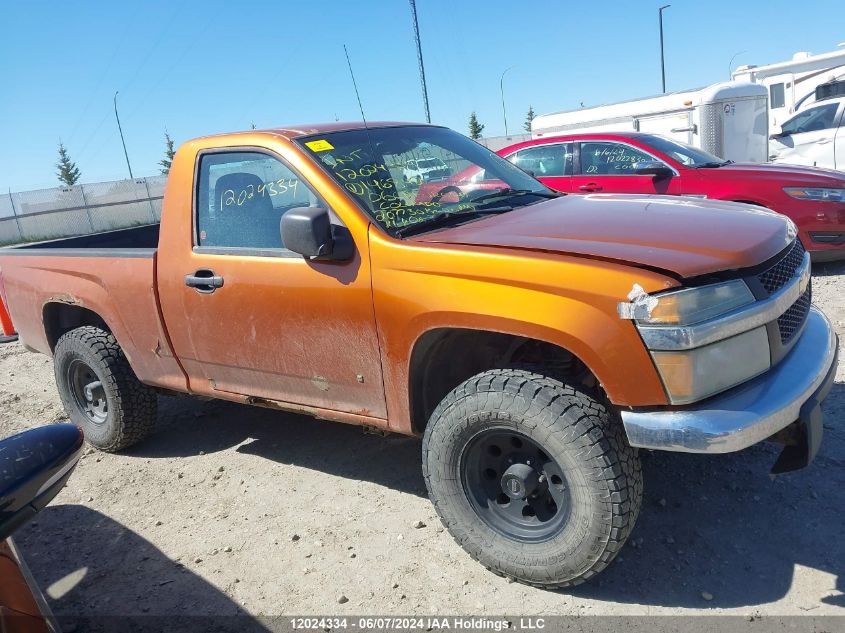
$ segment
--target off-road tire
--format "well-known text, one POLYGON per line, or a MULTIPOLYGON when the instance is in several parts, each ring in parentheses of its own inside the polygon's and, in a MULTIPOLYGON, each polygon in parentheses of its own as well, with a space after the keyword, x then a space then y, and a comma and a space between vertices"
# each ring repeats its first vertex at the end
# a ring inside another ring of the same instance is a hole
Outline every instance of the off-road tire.
POLYGON ((117 452, 135 444, 147 437, 154 429, 157 416, 157 396, 154 391, 140 382, 133 371, 125 355, 112 334, 92 326, 84 326, 64 334, 59 340, 54 351, 54 371, 60 397, 71 422, 82 428, 86 441, 97 449, 106 452, 117 452), (75 361, 80 361, 90 368, 102 384, 108 409, 105 421, 98 425, 83 412, 73 394, 73 387, 68 377, 68 367, 75 361))
POLYGON ((568 587, 582 583, 607 567, 623 546, 637 519, 642 497, 642 471, 636 449, 629 445, 620 419, 595 397, 553 378, 522 369, 501 369, 484 372, 467 380, 449 393, 435 409, 425 430, 423 442, 423 475, 432 502, 449 533, 470 555, 494 573, 533 586, 550 589, 568 587), (483 433, 502 430, 526 436, 557 462, 570 483, 571 503, 567 520, 556 533, 541 542, 528 542, 504 535, 483 520, 470 501, 462 476, 462 456, 466 447, 483 433))

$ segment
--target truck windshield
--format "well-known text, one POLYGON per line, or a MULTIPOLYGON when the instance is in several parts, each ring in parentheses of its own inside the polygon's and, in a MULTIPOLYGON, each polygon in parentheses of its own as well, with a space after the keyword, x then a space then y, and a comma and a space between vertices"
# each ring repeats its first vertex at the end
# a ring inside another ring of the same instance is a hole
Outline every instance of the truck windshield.
POLYGON ((396 126, 333 132, 298 138, 297 142, 323 165, 331 177, 351 194, 376 223, 391 235, 409 234, 402 228, 421 223, 427 226, 432 218, 466 216, 480 217, 486 207, 495 207, 499 210, 531 204, 556 195, 532 177, 481 145, 450 129, 432 126, 396 126))
POLYGON ((685 166, 693 168, 700 167, 715 167, 730 163, 732 161, 727 161, 701 149, 669 139, 665 137, 657 135, 643 135, 640 139, 644 143, 658 151, 663 153, 685 166))

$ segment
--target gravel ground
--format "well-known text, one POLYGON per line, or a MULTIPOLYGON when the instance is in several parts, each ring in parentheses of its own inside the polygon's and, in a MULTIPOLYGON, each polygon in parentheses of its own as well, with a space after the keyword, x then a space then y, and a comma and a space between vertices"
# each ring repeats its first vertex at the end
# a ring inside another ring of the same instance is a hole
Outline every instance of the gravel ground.
MULTIPOLYGON (((736 454, 711 457, 662 453, 644 453, 645 495, 642 513, 628 545, 614 564, 592 582, 570 591, 545 591, 507 582, 474 563, 443 530, 427 499, 420 471, 420 441, 410 438, 365 434, 362 429, 268 410, 180 398, 162 398, 158 433, 121 456, 87 452, 69 483, 49 508, 18 534, 17 541, 54 611, 59 615, 194 614, 432 614, 631 615, 640 614, 845 615, 845 541, 841 537, 841 515, 845 502, 845 369, 841 360, 837 381, 825 405, 825 437, 820 455, 810 468, 772 480, 767 473, 779 449, 764 444, 736 454)), ((63 418, 49 360, 13 344, 0 346, 0 436, 63 418)), ((814 298, 845 336, 845 264, 830 264, 814 268, 814 298)))

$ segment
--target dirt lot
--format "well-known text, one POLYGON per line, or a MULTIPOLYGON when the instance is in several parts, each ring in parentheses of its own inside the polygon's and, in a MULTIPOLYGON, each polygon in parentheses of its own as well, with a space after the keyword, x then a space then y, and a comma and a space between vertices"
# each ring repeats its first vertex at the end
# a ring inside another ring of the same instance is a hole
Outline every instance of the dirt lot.
MULTIPOLYGON (((86 454, 68 486, 36 522, 20 532, 18 542, 57 614, 395 614, 686 614, 719 613, 782 615, 845 614, 845 542, 841 530, 845 494, 845 368, 840 360, 837 382, 825 406, 825 437, 821 453, 810 469, 771 480, 767 473, 778 449, 768 444, 723 457, 644 453, 645 497, 641 518, 621 558, 595 581, 571 591, 555 592, 528 588, 494 576, 472 561, 443 531, 424 493, 417 439, 365 435, 361 429, 272 411, 162 397, 157 435, 123 455, 86 454)), ((13 344, 0 347, 0 436, 63 418, 49 360, 13 344)), ((845 335, 845 265, 826 265, 814 269, 815 300, 833 320, 840 336, 845 335)))

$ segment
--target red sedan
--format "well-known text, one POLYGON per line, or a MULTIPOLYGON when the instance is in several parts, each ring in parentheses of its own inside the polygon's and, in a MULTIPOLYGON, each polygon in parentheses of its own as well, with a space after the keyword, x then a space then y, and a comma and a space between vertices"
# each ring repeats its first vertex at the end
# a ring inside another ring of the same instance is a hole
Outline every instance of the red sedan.
POLYGON ((796 223, 803 243, 816 261, 845 258, 845 173, 819 168, 783 165, 728 162, 704 151, 661 136, 632 132, 628 133, 584 134, 533 139, 501 149, 498 153, 534 176, 550 188, 567 193, 621 193, 685 195, 756 204, 785 214, 796 223))

